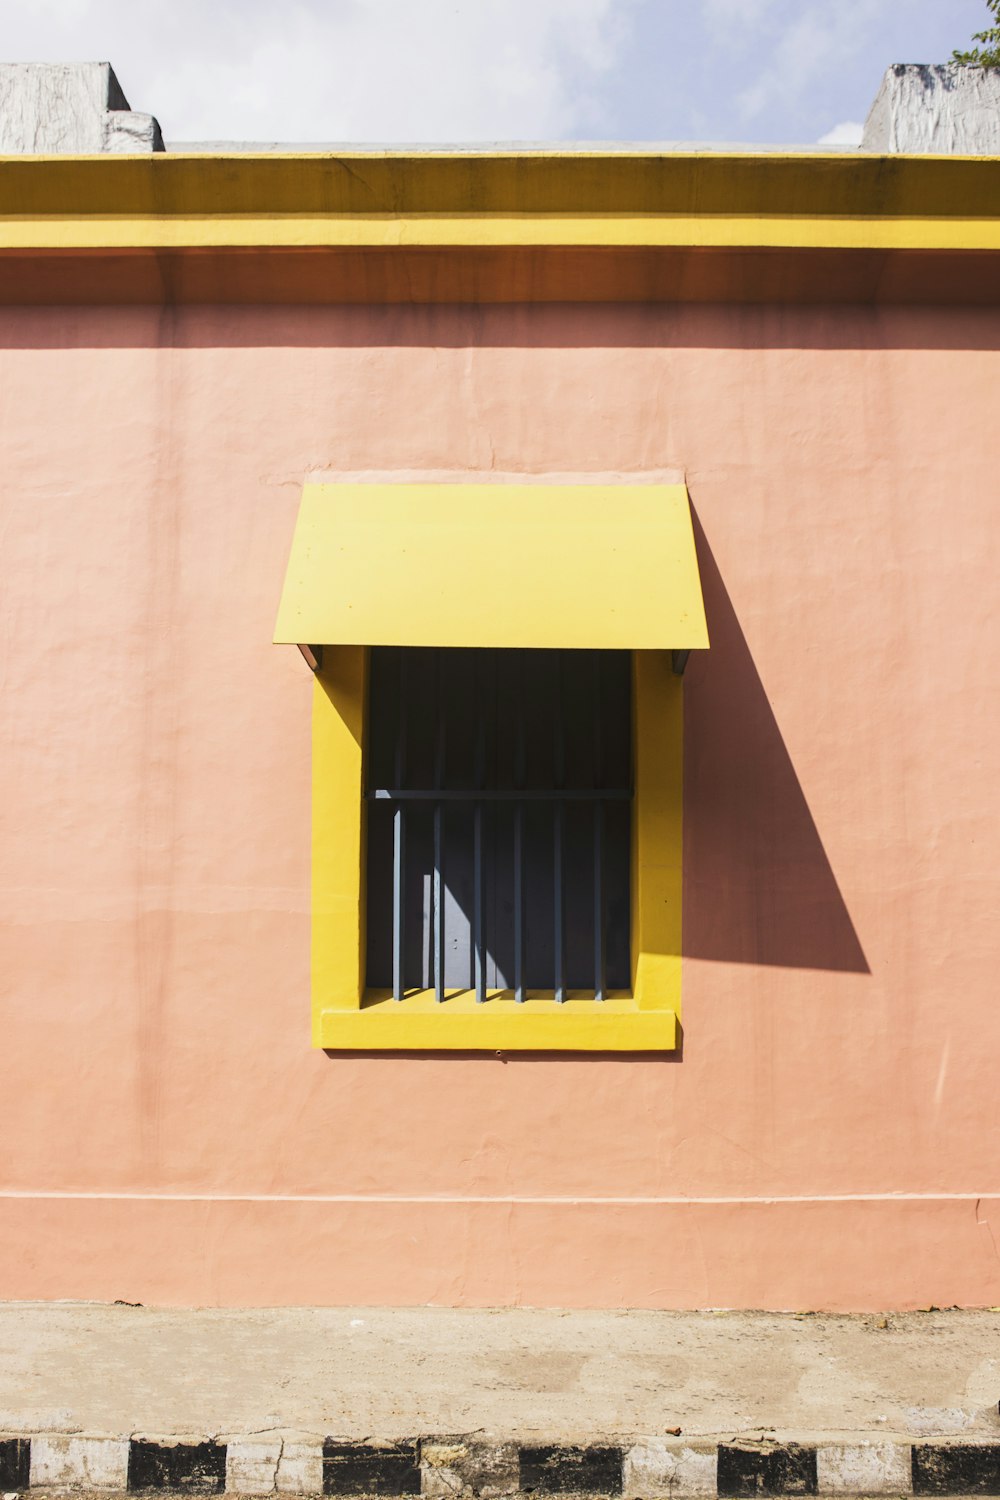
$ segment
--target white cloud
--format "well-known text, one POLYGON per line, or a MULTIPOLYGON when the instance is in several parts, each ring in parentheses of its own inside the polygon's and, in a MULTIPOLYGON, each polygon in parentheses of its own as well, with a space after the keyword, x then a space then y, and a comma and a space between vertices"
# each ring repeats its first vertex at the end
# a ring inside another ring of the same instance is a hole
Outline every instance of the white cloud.
POLYGON ((845 121, 836 125, 829 131, 819 138, 817 144, 835 146, 855 147, 860 145, 863 133, 863 124, 855 121, 845 121))
POLYGON ((4 0, 4 60, 111 60, 133 108, 157 114, 168 140, 407 141, 564 138, 600 127, 594 91, 617 58, 636 0, 282 0, 175 0, 167 7, 148 0, 32 0, 31 5, 4 0))

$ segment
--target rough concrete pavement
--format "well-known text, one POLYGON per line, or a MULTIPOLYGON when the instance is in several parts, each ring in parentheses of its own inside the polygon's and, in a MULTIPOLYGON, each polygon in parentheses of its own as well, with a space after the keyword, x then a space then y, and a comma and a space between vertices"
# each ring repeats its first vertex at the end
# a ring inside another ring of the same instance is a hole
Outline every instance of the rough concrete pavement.
POLYGON ((416 1434, 483 1431, 509 1436, 590 1442, 616 1434, 661 1434, 680 1428, 686 1439, 731 1438, 909 1440, 940 1436, 976 1441, 1000 1437, 1000 1312, 945 1311, 875 1316, 415 1309, 167 1310, 90 1304, 0 1304, 0 1430, 12 1434, 242 1434, 279 1430, 389 1439, 416 1434))

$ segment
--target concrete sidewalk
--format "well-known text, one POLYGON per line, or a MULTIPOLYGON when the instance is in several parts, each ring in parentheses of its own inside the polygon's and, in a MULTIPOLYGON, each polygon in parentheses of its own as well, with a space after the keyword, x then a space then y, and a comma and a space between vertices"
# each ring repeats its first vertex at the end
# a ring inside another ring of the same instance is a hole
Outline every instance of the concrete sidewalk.
POLYGON ((177 1481, 173 1460, 201 1467, 178 1488, 347 1493, 369 1484, 381 1493, 501 1493, 544 1485, 545 1464, 565 1465, 555 1490, 571 1488, 565 1463, 598 1464, 575 1488, 605 1494, 750 1493, 724 1487, 723 1468, 744 1458, 773 1477, 755 1480, 756 1493, 811 1493, 819 1491, 902 1493, 911 1489, 910 1473, 939 1444, 974 1454, 976 1493, 1000 1493, 1000 1314, 962 1311, 846 1316, 704 1313, 327 1309, 186 1311, 62 1303, 0 1305, 0 1432, 8 1434, 5 1488, 89 1484, 141 1488, 139 1473, 161 1474, 163 1489, 177 1481), (388 1443, 389 1479, 364 1468, 366 1445, 388 1443), (510 1483, 483 1479, 484 1443, 510 1483), (544 1479, 526 1484, 539 1461, 544 1479), (607 1478, 608 1466, 623 1477, 616 1487, 607 1478))
POLYGON ((293 1429, 390 1439, 418 1433, 481 1431, 571 1441, 680 1428, 690 1437, 770 1433, 777 1437, 817 1438, 847 1434, 908 1438, 932 1435, 1000 1437, 1000 1313, 960 1311, 848 1316, 725 1313, 328 1309, 179 1311, 90 1304, 0 1304, 0 1431, 185 1434, 293 1429))

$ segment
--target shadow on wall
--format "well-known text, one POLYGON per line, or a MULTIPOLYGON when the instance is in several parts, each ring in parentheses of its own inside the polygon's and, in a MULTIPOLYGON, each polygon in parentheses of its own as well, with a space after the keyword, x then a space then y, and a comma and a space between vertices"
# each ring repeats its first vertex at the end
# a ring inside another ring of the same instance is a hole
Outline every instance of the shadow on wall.
MULTIPOLYGON (((711 643, 710 651, 693 653, 685 676, 685 776, 683 953, 687 956, 727 962, 868 974, 870 969, 708 541, 692 506, 692 515, 711 643)), ((356 1057, 519 1063, 551 1061, 569 1056, 576 1062, 634 1061, 657 1065, 683 1062, 684 1038, 680 1030, 676 1052, 660 1054, 592 1053, 372 1052, 350 1054, 356 1057)), ((323 1049, 330 1060, 345 1055, 333 1049, 323 1049)))
MULTIPOLYGON (((323 350, 414 348, 429 350, 484 348, 532 350, 656 349, 789 350, 996 350, 1000 309, 994 306, 829 304, 747 303, 508 303, 486 304, 387 303, 315 305, 236 303, 221 301, 189 304, 145 302, 136 306, 5 306, 0 332, 0 350, 94 348, 318 349, 323 350)), ((992 251, 980 257, 992 288, 996 280, 992 251)), ((963 251, 966 277, 977 255, 963 251)), ((840 274, 845 263, 840 250, 831 274, 840 274)), ((872 260, 883 261, 883 252, 872 252, 872 260)))
POLYGON ((692 656, 685 681, 685 784, 683 953, 687 956, 728 962, 865 973, 870 969, 724 583, 698 519, 692 512, 712 649, 692 656))

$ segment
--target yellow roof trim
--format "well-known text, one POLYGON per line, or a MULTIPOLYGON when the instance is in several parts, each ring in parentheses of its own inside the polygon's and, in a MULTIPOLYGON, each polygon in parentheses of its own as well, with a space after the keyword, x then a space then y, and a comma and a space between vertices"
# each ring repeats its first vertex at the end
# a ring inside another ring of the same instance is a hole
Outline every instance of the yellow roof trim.
POLYGON ((687 491, 683 485, 330 484, 304 487, 274 637, 276 643, 299 644, 656 649, 689 649, 709 646, 687 491))
POLYGON ((890 156, 860 154, 534 151, 516 152, 353 152, 338 153, 0 157, 0 251, 317 246, 719 245, 952 250, 996 249, 1000 217, 1000 157, 890 156))
POLYGON ((85 215, 0 220, 0 247, 9 250, 195 250, 272 248, 391 249, 466 247, 493 249, 549 247, 666 247, 997 251, 1000 247, 1000 217, 966 216, 884 216, 693 214, 555 214, 515 215, 457 212, 453 214, 367 215, 233 215, 173 216, 168 218, 85 215))

